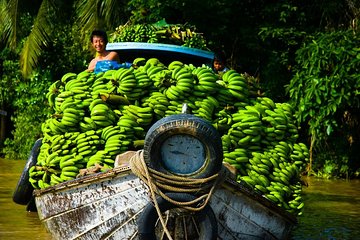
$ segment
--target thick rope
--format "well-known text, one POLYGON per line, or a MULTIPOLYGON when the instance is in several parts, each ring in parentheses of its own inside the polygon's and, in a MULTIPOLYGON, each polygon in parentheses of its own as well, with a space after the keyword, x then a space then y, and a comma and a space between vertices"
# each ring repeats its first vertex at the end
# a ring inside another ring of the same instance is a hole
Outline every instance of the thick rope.
POLYGON ((155 193, 156 193, 174 205, 191 211, 201 211, 208 203, 212 194, 217 186, 225 179, 225 170, 223 167, 221 171, 209 177, 200 179, 195 179, 171 175, 162 173, 148 167, 145 162, 143 156, 143 150, 139 150, 130 160, 130 167, 133 173, 139 177, 142 181, 146 183, 150 190, 151 196, 158 214, 160 220, 166 234, 169 239, 172 239, 161 216, 161 212, 157 202, 155 193), (168 197, 162 190, 174 192, 191 193, 195 195, 203 194, 192 201, 186 202, 182 202, 176 201, 168 197))

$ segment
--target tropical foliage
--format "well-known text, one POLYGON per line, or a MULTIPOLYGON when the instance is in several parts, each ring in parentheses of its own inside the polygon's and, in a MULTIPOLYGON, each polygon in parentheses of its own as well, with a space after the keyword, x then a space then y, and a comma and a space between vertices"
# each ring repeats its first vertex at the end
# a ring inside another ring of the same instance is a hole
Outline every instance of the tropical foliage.
MULTIPOLYGON (((294 70, 294 75, 287 87, 290 97, 290 101, 298 110, 296 114, 298 121, 308 125, 308 133, 311 137, 311 144, 310 148, 316 150, 321 153, 329 153, 324 155, 321 159, 329 159, 347 164, 348 160, 344 161, 341 156, 347 151, 349 151, 352 145, 358 145, 359 117, 360 102, 359 101, 360 89, 359 74, 360 64, 360 34, 351 30, 341 31, 320 33, 311 38, 302 48, 297 51, 296 60, 297 63, 294 70)), ((324 163, 324 169, 329 169, 323 172, 333 173, 335 170, 330 171, 329 164, 324 163)), ((356 167, 360 167, 358 162, 356 167)))

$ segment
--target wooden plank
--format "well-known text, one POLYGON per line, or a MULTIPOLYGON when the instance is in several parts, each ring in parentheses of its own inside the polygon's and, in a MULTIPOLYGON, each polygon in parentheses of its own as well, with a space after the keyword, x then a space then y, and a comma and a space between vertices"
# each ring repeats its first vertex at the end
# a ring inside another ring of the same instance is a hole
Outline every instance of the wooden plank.
POLYGON ((234 192, 224 188, 219 188, 213 195, 210 204, 217 216, 220 226, 224 226, 221 231, 227 231, 232 232, 223 237, 227 239, 230 235, 241 240, 245 235, 250 237, 255 236, 259 239, 284 239, 289 233, 288 229, 293 225, 292 223, 270 208, 261 204, 253 199, 240 192, 234 192))

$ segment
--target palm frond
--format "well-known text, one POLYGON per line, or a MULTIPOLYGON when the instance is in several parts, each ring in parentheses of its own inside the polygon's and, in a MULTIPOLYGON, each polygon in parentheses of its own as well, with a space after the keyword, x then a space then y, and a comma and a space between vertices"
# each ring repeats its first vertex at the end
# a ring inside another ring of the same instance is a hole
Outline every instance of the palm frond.
POLYGON ((56 10, 55 0, 43 0, 41 4, 36 18, 32 29, 30 34, 27 38, 22 49, 20 58, 21 70, 24 77, 29 76, 36 65, 37 65, 38 59, 42 52, 44 47, 48 46, 49 41, 51 40, 52 32, 52 19, 54 19, 56 10))
POLYGON ((77 15, 77 21, 79 26, 81 26, 82 31, 80 32, 84 33, 88 33, 88 32, 93 30, 93 29, 101 27, 100 24, 100 20, 98 8, 98 1, 96 0, 78 0, 75 7, 75 11, 77 15))
POLYGON ((124 10, 124 6, 126 7, 127 2, 126 4, 122 1, 116 0, 105 0, 101 2, 100 9, 100 15, 104 20, 105 23, 107 27, 111 28, 115 28, 121 24, 121 15, 122 11, 120 10, 124 10))
POLYGON ((114 29, 121 24, 122 11, 127 4, 122 0, 104 0, 100 1, 96 0, 77 0, 75 9, 78 25, 81 26, 82 39, 84 39, 84 43, 88 43, 88 38, 86 38, 90 33, 93 30, 97 28, 101 28, 105 30, 114 29))
POLYGON ((0 35, 2 40, 5 41, 7 46, 13 49, 15 49, 17 41, 17 29, 18 7, 18 0, 10 0, 6 1, 1 1, 1 3, 0 8, 1 6, 0 15, 0 35))

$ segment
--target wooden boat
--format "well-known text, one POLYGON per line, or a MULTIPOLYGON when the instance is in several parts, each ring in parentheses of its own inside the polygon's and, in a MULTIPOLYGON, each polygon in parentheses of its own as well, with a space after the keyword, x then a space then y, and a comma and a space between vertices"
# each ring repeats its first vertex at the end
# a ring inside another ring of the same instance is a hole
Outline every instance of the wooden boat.
MULTIPOLYGON (((139 238, 140 218, 146 208, 152 207, 149 186, 143 180, 133 173, 134 169, 129 167, 117 167, 107 172, 94 174, 69 181, 41 190, 35 190, 34 194, 39 217, 49 231, 55 239, 155 239, 153 238, 139 238)), ((296 218, 284 210, 275 205, 247 186, 235 181, 231 174, 227 174, 225 180, 217 186, 208 203, 216 218, 205 232, 216 228, 216 239, 288 239, 292 228, 296 223, 296 218)), ((179 171, 182 166, 178 167, 176 157, 167 154, 169 145, 173 145, 179 140, 184 141, 183 135, 186 131, 191 136, 196 136, 205 141, 205 144, 213 142, 214 146, 208 146, 207 155, 220 150, 215 134, 215 128, 212 133, 206 130, 201 133, 193 133, 198 129, 203 129, 207 128, 206 122, 189 114, 183 114, 163 118, 151 127, 145 139, 144 150, 151 154, 149 148, 161 148, 163 158, 162 165, 171 156, 171 160, 174 165, 167 167, 173 171, 181 172, 187 171, 189 176, 199 167, 187 166, 179 171), (167 143, 164 139, 164 134, 168 134, 167 139, 172 139, 172 143, 167 143), (179 128, 178 133, 173 129, 179 128), (211 139, 209 142, 203 139, 211 139)), ((185 214, 174 214, 175 209, 165 209, 170 219, 174 219, 173 234, 177 236, 173 239, 210 239, 203 236, 202 230, 196 230, 197 221, 192 224, 193 212, 189 211, 185 214), (196 237, 185 237, 189 234, 197 234, 196 237)), ((212 157, 205 156, 202 169, 195 174, 206 172, 212 157)), ((183 151, 182 146, 176 145, 176 155, 183 151)), ((196 141, 190 141, 186 149, 196 144, 196 141)), ((142 224, 152 224, 147 219, 142 224)), ((158 231, 156 236, 160 239, 169 239, 160 237, 158 231)), ((201 157, 197 156, 198 161, 201 161, 201 157)), ((157 167, 152 163, 148 163, 150 165, 157 167)), ((221 165, 222 159, 218 159, 221 165)), ((158 153, 158 149, 153 152, 158 153)))

